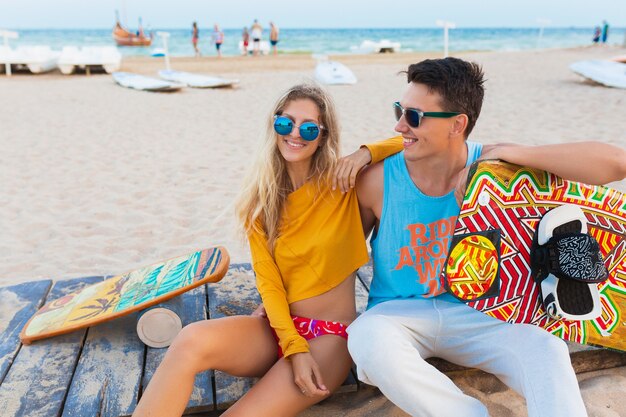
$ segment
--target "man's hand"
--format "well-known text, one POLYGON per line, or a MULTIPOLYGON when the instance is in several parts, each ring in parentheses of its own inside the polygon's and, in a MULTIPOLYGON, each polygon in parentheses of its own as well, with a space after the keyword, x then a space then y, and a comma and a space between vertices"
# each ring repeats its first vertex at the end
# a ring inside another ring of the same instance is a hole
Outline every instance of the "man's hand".
POLYGON ((267 317, 267 314, 263 304, 260 304, 251 314, 251 316, 266 317, 267 317))
POLYGON ((361 169, 371 162, 371 156, 370 152, 366 147, 362 147, 353 153, 345 157, 339 159, 337 166, 332 179, 332 189, 335 190, 339 184, 340 191, 344 193, 355 187, 357 174, 359 173, 361 169))
POLYGON ((294 382, 303 394, 308 397, 325 396, 331 394, 324 384, 319 367, 312 355, 307 352, 303 353, 297 353, 290 356, 289 358, 291 362, 294 376, 294 382))

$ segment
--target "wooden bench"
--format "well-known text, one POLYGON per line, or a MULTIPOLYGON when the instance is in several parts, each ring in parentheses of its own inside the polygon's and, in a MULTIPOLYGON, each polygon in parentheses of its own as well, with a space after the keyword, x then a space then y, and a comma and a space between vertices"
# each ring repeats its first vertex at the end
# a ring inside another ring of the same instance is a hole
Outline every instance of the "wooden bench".
MULTIPOLYGON (((147 347, 141 343, 136 334, 137 313, 87 329, 26 345, 20 343, 18 335, 25 323, 45 301, 55 299, 107 277, 89 277, 65 281, 44 280, 0 288, 0 415, 7 417, 90 416, 113 417, 130 415, 166 351, 147 347)), ((249 264, 233 264, 222 282, 199 287, 171 301, 183 306, 181 317, 183 324, 238 314, 250 314, 260 302, 254 283, 254 275, 249 264)), ((247 391, 254 382, 252 378, 237 378, 218 371, 208 371, 196 376, 194 391, 185 413, 217 414, 231 405, 247 391)), ((571 346, 571 357, 577 373, 626 365, 626 354, 606 350, 571 346)), ((365 266, 359 270, 356 283, 357 309, 361 312, 365 309, 372 273, 371 266, 365 266)), ((435 358, 430 362, 448 375, 476 373, 480 371, 463 368, 435 358)), ((340 392, 356 391, 360 386, 352 373, 341 387, 340 392)))

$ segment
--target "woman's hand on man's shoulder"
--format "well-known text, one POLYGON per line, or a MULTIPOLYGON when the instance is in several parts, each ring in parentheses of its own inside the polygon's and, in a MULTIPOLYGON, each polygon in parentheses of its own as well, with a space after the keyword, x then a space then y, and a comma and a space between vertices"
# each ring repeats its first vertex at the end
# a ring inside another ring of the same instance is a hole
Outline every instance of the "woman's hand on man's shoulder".
POLYGON ((332 188, 334 191, 337 187, 344 193, 355 187, 358 173, 366 166, 370 163, 372 159, 370 151, 366 147, 362 147, 351 154, 341 158, 339 160, 332 179, 332 188))

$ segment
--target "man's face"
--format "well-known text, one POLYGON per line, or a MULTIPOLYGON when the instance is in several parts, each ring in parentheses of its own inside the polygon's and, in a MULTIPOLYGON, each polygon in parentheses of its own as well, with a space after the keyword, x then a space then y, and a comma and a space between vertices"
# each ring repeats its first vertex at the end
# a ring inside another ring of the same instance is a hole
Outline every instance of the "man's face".
MULTIPOLYGON (((454 118, 444 118, 422 117, 418 127, 414 128, 407 123, 406 116, 403 115, 395 126, 395 130, 404 137, 405 159, 409 161, 422 159, 429 156, 437 155, 448 150, 449 136, 454 122, 454 118)), ((424 85, 411 82, 407 86, 400 100, 401 106, 406 109, 410 108, 419 110, 423 112, 441 112, 445 110, 440 107, 441 97, 438 93, 428 91, 428 87, 424 85)))

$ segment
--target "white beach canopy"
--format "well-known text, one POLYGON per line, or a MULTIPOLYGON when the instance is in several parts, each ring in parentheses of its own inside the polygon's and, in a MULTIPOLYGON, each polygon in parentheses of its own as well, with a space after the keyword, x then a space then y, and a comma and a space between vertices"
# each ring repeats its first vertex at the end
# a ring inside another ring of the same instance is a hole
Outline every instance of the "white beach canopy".
POLYGON ((537 48, 540 48, 543 36, 544 30, 545 27, 551 24, 551 20, 550 19, 542 18, 537 18, 536 20, 539 25, 539 31, 537 43, 537 48))
POLYGON ((163 42, 164 57, 165 59, 166 68, 168 71, 171 70, 169 55, 168 46, 168 41, 167 41, 170 36, 170 32, 157 31, 157 35, 161 37, 163 42))
POLYGON ((444 29, 444 58, 448 57, 448 30, 456 28, 456 27, 455 23, 441 20, 437 20, 436 22, 437 26, 443 27, 444 29))

